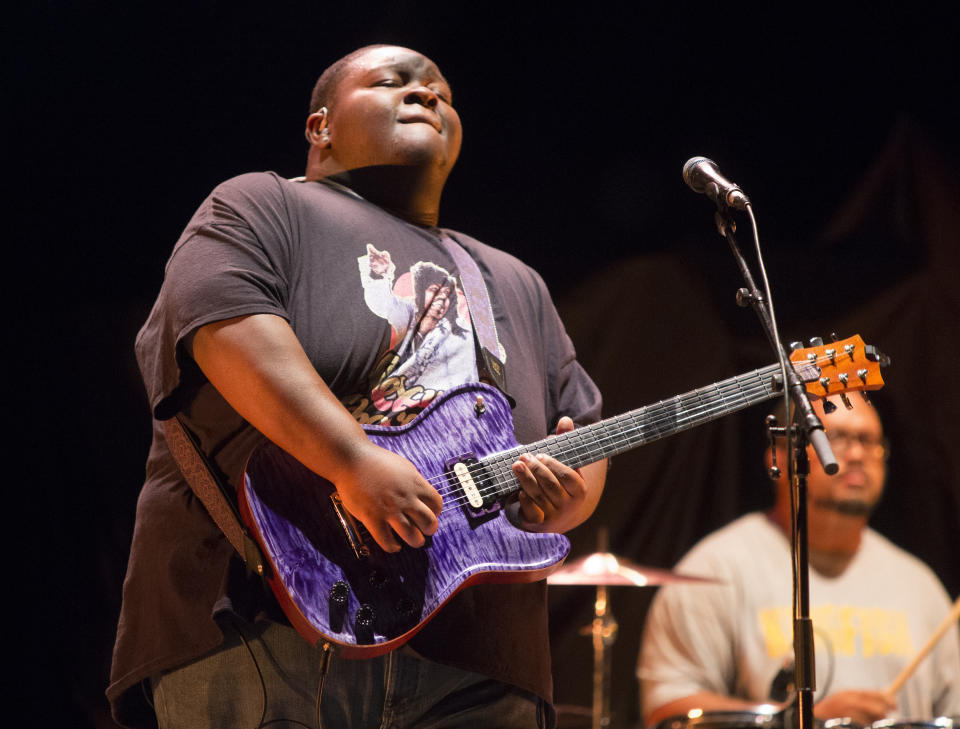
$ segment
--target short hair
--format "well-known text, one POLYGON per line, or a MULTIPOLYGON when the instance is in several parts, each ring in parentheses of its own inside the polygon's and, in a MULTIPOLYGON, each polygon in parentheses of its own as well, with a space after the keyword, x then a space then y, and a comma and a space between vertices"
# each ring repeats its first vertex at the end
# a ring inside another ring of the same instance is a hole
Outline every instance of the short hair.
POLYGON ((360 48, 346 55, 335 62, 323 71, 314 86, 311 96, 309 111, 310 115, 328 105, 350 64, 358 57, 373 49, 390 46, 388 44, 372 44, 360 48))

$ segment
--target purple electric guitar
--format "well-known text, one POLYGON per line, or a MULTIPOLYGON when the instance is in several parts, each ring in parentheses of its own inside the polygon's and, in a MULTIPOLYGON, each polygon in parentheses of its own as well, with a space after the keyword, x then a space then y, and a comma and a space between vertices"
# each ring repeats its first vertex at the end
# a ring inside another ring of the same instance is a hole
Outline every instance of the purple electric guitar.
MULTIPOLYGON (((503 515, 504 500, 520 488, 510 467, 522 453, 547 453, 575 469, 775 397, 780 392, 779 365, 773 365, 560 435, 520 447, 514 437, 510 407, 498 390, 482 384, 461 385, 446 392, 412 422, 400 427, 364 426, 372 442, 408 458, 444 498, 437 531, 422 549, 405 547, 395 555, 381 551, 364 527, 344 509, 333 486, 271 443, 258 448, 247 463, 240 495, 241 515, 270 564, 269 582, 291 624, 311 643, 332 642, 347 657, 372 657, 395 649, 411 638, 460 588, 480 582, 532 582, 543 578, 563 564, 570 542, 560 534, 532 534, 514 527, 503 515)), ((878 389, 884 384, 879 371, 881 355, 857 337, 792 353, 791 361, 812 396, 878 389)))

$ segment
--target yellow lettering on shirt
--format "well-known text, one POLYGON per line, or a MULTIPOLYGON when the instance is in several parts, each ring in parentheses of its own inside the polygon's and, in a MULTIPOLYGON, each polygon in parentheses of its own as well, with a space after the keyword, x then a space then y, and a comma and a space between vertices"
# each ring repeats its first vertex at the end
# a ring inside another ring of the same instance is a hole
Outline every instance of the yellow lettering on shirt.
MULTIPOLYGON (((868 608, 846 605, 822 604, 811 608, 811 618, 813 622, 816 642, 829 641, 836 655, 871 657, 888 655, 911 656, 914 652, 905 611, 882 608, 868 608)), ((791 653, 793 640, 792 613, 790 607, 766 607, 758 610, 758 622, 765 641, 766 651, 770 657, 779 658, 791 653)))
POLYGON ((758 616, 765 642, 767 653, 771 658, 780 658, 790 653, 792 649, 792 629, 784 630, 784 621, 789 627, 790 619, 790 610, 782 608, 761 608, 758 616))

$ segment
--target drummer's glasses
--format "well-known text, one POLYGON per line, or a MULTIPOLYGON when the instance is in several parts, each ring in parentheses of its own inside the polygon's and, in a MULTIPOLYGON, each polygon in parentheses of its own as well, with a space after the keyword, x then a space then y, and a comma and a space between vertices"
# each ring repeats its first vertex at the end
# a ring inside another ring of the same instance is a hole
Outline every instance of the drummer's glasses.
POLYGON ((825 433, 836 456, 842 456, 856 443, 860 445, 865 457, 875 459, 885 459, 889 457, 889 444, 886 438, 880 437, 865 433, 850 433, 840 430, 829 430, 825 433))

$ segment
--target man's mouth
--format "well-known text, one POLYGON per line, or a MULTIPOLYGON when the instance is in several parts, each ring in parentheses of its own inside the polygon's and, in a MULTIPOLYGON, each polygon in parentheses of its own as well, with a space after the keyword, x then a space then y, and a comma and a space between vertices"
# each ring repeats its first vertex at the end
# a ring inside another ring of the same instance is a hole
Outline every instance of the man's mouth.
POLYGON ((822 509, 828 509, 847 516, 869 516, 876 505, 863 499, 852 498, 842 499, 823 498, 815 501, 816 505, 822 509))
POLYGON ((851 470, 840 476, 843 484, 850 488, 859 489, 866 489, 868 486, 868 480, 866 475, 863 471, 857 470, 851 470))
POLYGON ((424 123, 433 127, 438 133, 442 131, 442 126, 439 120, 435 117, 423 114, 417 114, 399 118, 399 123, 407 124, 414 123, 424 123))

